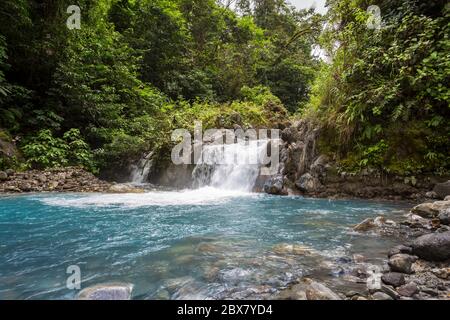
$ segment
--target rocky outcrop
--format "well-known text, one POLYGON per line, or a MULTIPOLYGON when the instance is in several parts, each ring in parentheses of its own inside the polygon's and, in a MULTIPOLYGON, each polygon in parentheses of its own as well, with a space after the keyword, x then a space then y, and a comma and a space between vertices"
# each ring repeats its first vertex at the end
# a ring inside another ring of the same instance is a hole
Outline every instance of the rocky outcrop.
POLYGON ((372 198, 396 200, 405 199, 415 200, 428 198, 432 199, 437 198, 444 199, 447 194, 450 182, 441 183, 448 178, 425 175, 409 177, 390 175, 371 169, 366 169, 358 173, 349 173, 339 170, 336 162, 321 153, 316 146, 321 130, 313 123, 303 120, 292 123, 290 127, 284 129, 281 135, 282 141, 280 152, 280 165, 278 174, 283 177, 283 188, 278 187, 277 189, 289 190, 289 194, 297 194, 322 198, 372 198), (428 191, 436 186, 433 192, 428 191))
POLYGON ((80 168, 74 167, 67 167, 69 168, 50 169, 42 171, 34 170, 23 172, 15 172, 9 169, 6 173, 6 179, 0 180, 0 193, 17 193, 40 192, 93 192, 116 193, 141 193, 145 191, 126 184, 122 185, 110 183, 99 179, 92 174, 80 168))

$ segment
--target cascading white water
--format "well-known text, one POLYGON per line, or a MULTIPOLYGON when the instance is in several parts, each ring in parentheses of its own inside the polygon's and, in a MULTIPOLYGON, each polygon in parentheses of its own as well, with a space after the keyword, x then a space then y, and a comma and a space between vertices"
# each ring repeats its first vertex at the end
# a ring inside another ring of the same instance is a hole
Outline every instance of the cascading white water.
POLYGON ((135 184, 142 184, 146 182, 151 168, 153 163, 152 157, 154 153, 150 153, 141 158, 140 160, 137 164, 132 166, 131 169, 131 182, 135 184))
POLYGON ((260 173, 260 159, 266 156, 269 140, 245 141, 241 140, 234 144, 216 145, 203 145, 201 160, 192 173, 197 187, 205 187, 210 186, 218 189, 238 191, 251 192, 260 173))

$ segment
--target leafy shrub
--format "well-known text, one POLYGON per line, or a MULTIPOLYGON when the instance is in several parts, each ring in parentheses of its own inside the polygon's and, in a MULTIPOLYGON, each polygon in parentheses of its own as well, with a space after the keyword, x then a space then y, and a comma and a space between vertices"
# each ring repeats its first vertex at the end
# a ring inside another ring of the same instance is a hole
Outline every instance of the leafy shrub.
POLYGON ((32 168, 42 169, 56 167, 63 167, 68 165, 75 166, 80 166, 91 171, 96 171, 96 166, 94 162, 92 153, 88 145, 81 137, 79 129, 72 129, 66 132, 62 138, 54 137, 50 129, 45 129, 38 132, 36 136, 29 137, 25 140, 21 149, 26 159, 27 165, 32 168))

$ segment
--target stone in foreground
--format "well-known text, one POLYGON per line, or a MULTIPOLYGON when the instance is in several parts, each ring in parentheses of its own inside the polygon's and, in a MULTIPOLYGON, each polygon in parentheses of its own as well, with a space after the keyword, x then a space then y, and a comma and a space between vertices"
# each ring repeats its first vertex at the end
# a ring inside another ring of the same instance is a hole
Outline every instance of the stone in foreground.
POLYGON ((84 289, 80 292, 78 296, 78 300, 98 300, 102 301, 105 300, 131 300, 131 296, 133 288, 133 284, 121 283, 111 283, 109 284, 103 284, 97 285, 84 289))
POLYGON ((450 231, 440 233, 434 233, 422 236, 418 238, 412 243, 413 253, 419 257, 426 260, 431 261, 444 261, 450 258, 450 231))
POLYGON ((382 280, 385 284, 390 285, 391 285, 394 287, 399 287, 405 284, 405 278, 403 274, 402 273, 390 272, 392 273, 387 273, 382 276, 382 280))

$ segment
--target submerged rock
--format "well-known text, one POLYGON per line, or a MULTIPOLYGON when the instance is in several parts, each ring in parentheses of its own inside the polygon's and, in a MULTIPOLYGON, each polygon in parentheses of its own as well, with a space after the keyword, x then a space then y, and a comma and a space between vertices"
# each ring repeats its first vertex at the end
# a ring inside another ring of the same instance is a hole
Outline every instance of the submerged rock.
POLYGON ((86 288, 81 291, 78 296, 78 300, 130 300, 132 295, 133 285, 125 283, 112 283, 108 284, 102 284, 86 288))
POLYGON ((412 243, 413 253, 419 257, 426 260, 433 261, 444 261, 450 258, 450 231, 440 233, 434 233, 422 236, 418 238, 412 243))
POLYGON ((289 254, 294 255, 312 255, 316 252, 314 250, 308 247, 302 245, 294 244, 279 244, 275 246, 274 245, 273 251, 278 254, 281 255, 285 255, 289 254))
POLYGON ((374 224, 374 219, 370 218, 369 218, 367 219, 366 219, 354 227, 353 228, 354 231, 361 232, 365 232, 370 230, 376 227, 375 222, 374 224))

